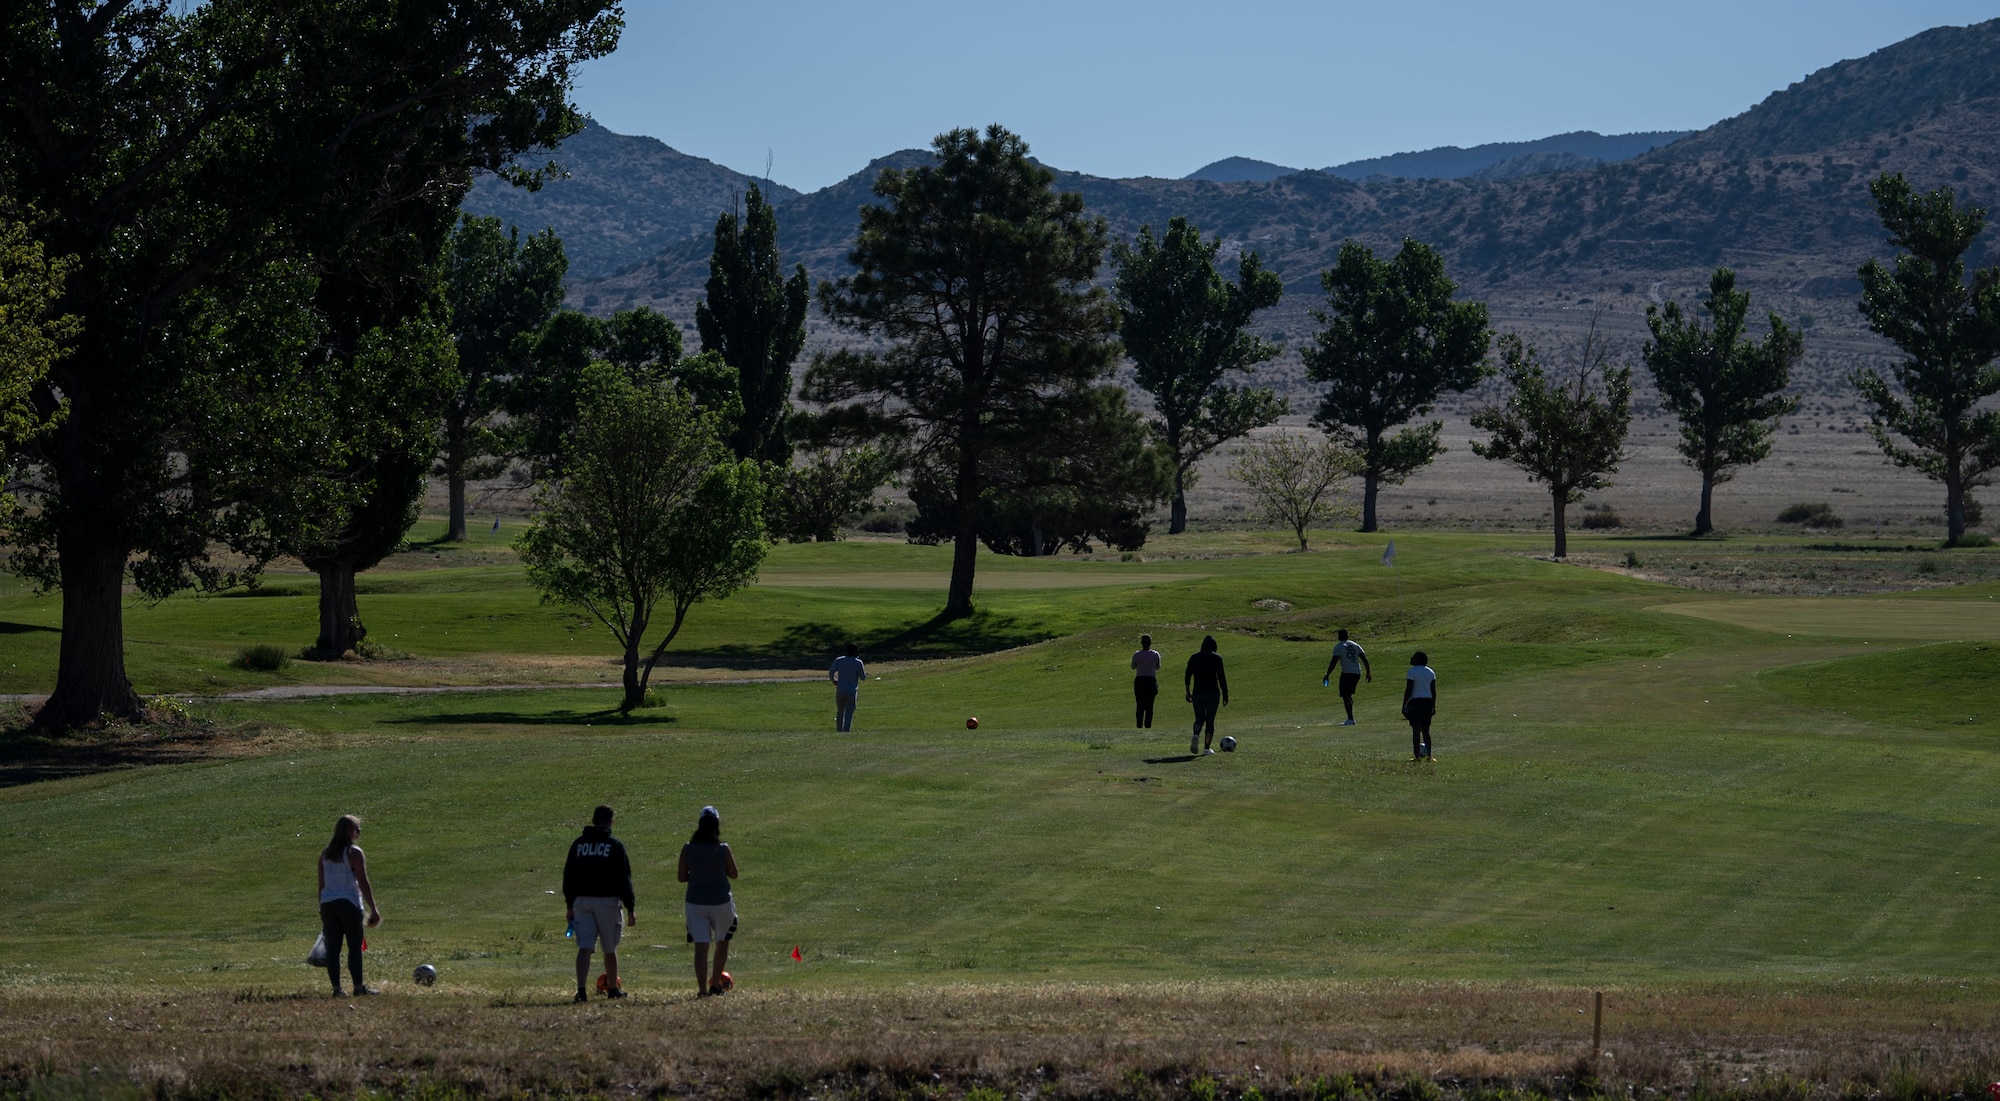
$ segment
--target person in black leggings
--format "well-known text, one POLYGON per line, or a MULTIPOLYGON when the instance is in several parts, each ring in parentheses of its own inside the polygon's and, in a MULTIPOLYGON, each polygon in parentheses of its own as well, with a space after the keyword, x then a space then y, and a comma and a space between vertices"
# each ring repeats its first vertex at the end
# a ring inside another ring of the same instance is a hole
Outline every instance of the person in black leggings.
POLYGON ((1134 670, 1135 720, 1138 729, 1151 729, 1154 715, 1154 706, 1159 690, 1157 675, 1162 663, 1162 655, 1152 648, 1152 638, 1148 633, 1140 637, 1141 649, 1133 654, 1130 667, 1134 670))
POLYGON ((1184 687, 1187 701, 1194 706, 1194 725, 1190 743, 1189 754, 1212 754, 1216 715, 1219 707, 1228 705, 1229 695, 1223 662, 1219 655, 1216 640, 1210 635, 1204 637, 1199 652, 1189 658, 1184 671, 1184 687), (1205 731, 1207 741, 1202 740, 1205 731))
POLYGON ((373 897, 363 852, 355 841, 362 828, 358 817, 344 814, 336 823, 332 839, 319 855, 318 868, 322 929, 326 950, 326 964, 334 996, 341 996, 340 959, 343 940, 348 948, 348 970, 355 996, 376 993, 363 982, 363 903, 367 909, 366 927, 378 926, 382 919, 373 897))

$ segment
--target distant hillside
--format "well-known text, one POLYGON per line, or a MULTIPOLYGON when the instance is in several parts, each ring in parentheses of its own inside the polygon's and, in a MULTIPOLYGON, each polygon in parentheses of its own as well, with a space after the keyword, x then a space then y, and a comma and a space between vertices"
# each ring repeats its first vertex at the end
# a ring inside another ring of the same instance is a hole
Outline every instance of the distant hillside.
POLYGON ((1212 163, 1187 175, 1184 179, 1226 183, 1235 182, 1265 182, 1301 170, 1243 157, 1230 157, 1212 163))
MULTIPOLYGON (((462 208, 479 216, 497 216, 529 233, 553 226, 565 243, 572 279, 589 279, 611 274, 693 234, 712 233, 716 218, 753 182, 753 178, 671 148, 654 138, 617 135, 593 121, 551 154, 524 156, 525 165, 549 159, 563 166, 570 176, 546 183, 537 193, 513 187, 493 176, 479 178, 462 208)), ((777 204, 799 196, 795 189, 758 181, 767 198, 777 204)))
POLYGON ((1450 146, 1354 161, 1320 170, 1353 181, 1379 176, 1413 179, 1455 179, 1469 176, 1499 164, 1539 154, 1563 155, 1589 163, 1611 163, 1631 158, 1689 135, 1689 131, 1642 132, 1607 136, 1590 131, 1577 131, 1531 141, 1492 143, 1466 148, 1450 146))
POLYGON ((1929 127, 1943 114, 2000 99, 2000 19, 1970 26, 1934 28, 1859 59, 1831 65, 1774 94, 1743 114, 1716 124, 1693 138, 1656 154, 1654 159, 1753 158, 1802 154, 1839 146, 1864 136, 1900 137, 1929 127))

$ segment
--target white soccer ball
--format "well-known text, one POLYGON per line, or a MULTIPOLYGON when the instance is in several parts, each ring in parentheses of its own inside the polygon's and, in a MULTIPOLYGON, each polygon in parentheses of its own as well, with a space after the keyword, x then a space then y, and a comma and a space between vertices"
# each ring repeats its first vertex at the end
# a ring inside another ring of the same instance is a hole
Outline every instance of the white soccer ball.
POLYGON ((437 970, 432 964, 424 964, 414 968, 413 979, 417 984, 427 987, 432 986, 437 980, 437 970))
POLYGON ((1237 744, 1236 739, 1232 736, 1224 736, 1220 742, 1220 748, 1225 752, 1231 752, 1235 751, 1237 744))

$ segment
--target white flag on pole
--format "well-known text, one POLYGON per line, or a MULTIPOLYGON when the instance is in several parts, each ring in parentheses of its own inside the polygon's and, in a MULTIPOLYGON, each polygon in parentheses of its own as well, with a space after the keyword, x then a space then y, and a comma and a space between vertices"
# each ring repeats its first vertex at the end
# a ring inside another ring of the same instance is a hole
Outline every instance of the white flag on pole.
POLYGON ((1395 545, 1393 539, 1388 542, 1383 552, 1381 558, 1381 564, 1387 567, 1393 568, 1396 554, 1395 545))

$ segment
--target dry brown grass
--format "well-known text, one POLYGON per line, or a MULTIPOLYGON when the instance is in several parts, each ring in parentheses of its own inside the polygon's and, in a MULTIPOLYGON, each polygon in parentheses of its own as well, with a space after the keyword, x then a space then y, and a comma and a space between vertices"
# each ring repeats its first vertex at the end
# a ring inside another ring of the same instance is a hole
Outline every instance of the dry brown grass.
POLYGON ((1941 983, 1608 991, 1604 1055, 1590 1060, 1590 991, 1532 986, 1455 984, 1202 984, 962 986, 863 992, 741 991, 721 1000, 641 991, 623 1004, 570 1005, 558 991, 428 992, 349 1001, 287 994, 14 988, 0 999, 0 1094, 101 1095, 135 1085, 156 1096, 542 1095, 683 1096, 706 1098, 979 1098, 1195 1098, 1335 1099, 1541 1096, 1948 1097, 1978 1088, 2000 1064, 1994 985, 1941 983))

